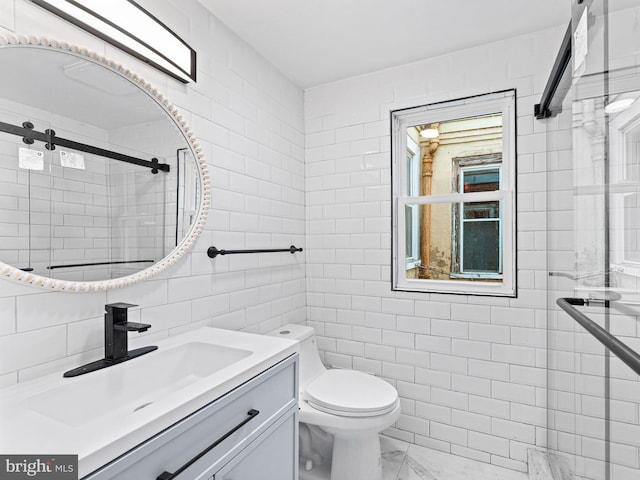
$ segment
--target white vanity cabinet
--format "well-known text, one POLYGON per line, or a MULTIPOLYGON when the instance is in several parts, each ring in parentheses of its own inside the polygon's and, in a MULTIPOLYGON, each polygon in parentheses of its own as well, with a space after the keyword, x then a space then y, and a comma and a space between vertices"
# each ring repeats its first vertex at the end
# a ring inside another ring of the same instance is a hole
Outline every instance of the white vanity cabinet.
POLYGON ((298 419, 297 353, 287 358, 163 431, 96 471, 84 477, 83 480, 210 480, 298 480, 298 419))

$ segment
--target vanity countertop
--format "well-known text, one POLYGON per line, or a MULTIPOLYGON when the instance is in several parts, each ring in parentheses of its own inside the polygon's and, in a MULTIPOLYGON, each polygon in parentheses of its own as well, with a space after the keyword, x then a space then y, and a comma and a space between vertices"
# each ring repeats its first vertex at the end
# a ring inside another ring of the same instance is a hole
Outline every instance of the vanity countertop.
POLYGON ((62 378, 62 372, 0 390, 0 451, 4 454, 77 454, 79 458, 79 477, 85 476, 284 359, 298 351, 298 342, 280 338, 206 327, 155 342, 158 350, 123 363, 73 378, 62 378))

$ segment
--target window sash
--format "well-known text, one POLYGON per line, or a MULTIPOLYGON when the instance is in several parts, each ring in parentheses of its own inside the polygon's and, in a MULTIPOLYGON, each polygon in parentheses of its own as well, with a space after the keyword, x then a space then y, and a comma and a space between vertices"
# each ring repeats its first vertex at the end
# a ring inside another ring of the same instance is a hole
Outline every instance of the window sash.
POLYGON ((397 201, 400 206, 409 204, 424 205, 444 203, 470 203, 496 201, 506 201, 511 197, 511 192, 506 190, 494 190, 496 191, 481 192, 459 193, 441 194, 426 196, 412 196, 398 197, 397 201))
MULTIPOLYGON (((419 252, 419 233, 420 229, 419 222, 420 214, 418 206, 408 205, 405 208, 405 217, 407 210, 410 212, 411 224, 410 238, 407 238, 408 231, 405 231, 405 267, 407 271, 414 268, 420 263, 419 252), (407 248, 409 240, 411 243, 411 252, 407 255, 407 248)), ((406 183, 409 194, 419 194, 420 190, 420 147, 409 137, 407 137, 407 159, 406 168, 407 166, 406 183)))
POLYGON ((495 218, 481 219, 473 219, 461 220, 460 237, 459 243, 460 253, 460 272, 453 272, 452 278, 493 278, 498 279, 502 278, 503 260, 502 256, 503 252, 502 243, 502 222, 500 217, 495 218), (472 223, 488 223, 493 222, 498 224, 498 270, 497 272, 468 269, 465 266, 465 251, 464 247, 465 243, 465 224, 472 223))
MULTIPOLYGON (((407 291, 425 291, 449 293, 501 296, 512 296, 515 279, 515 258, 511 254, 515 240, 515 220, 511 214, 515 215, 513 192, 504 190, 485 192, 457 193, 424 196, 411 196, 396 198, 396 211, 404 212, 407 205, 414 205, 418 206, 435 204, 492 201, 501 201, 502 210, 501 221, 502 265, 513 265, 511 269, 502 268, 503 272, 501 276, 502 282, 489 283, 485 282, 479 283, 472 280, 484 277, 476 275, 470 278, 459 273, 452 273, 451 278, 457 280, 438 280, 430 279, 426 285, 424 280, 406 278, 405 262, 396 262, 395 269, 395 288, 407 291), (464 281, 467 277, 470 281, 464 281)), ((395 232, 405 232, 405 214, 395 216, 397 224, 395 232)), ((401 241, 404 242, 404 234, 401 241)))
MULTIPOLYGON (((502 227, 503 203, 498 200, 499 210, 498 217, 471 219, 465 219, 465 203, 476 203, 467 201, 460 203, 459 222, 459 237, 457 246, 458 252, 454 252, 459 256, 459 272, 453 272, 452 278, 471 278, 502 279, 503 263, 503 250, 502 227), (498 222, 498 271, 494 272, 473 270, 465 268, 465 246, 466 224, 478 222, 491 222, 489 221, 498 222)), ((458 191, 464 195, 469 195, 464 190, 465 181, 467 176, 476 173, 484 173, 497 171, 498 177, 498 186, 502 186, 502 161, 494 163, 490 163, 479 165, 461 165, 459 179, 458 191)))

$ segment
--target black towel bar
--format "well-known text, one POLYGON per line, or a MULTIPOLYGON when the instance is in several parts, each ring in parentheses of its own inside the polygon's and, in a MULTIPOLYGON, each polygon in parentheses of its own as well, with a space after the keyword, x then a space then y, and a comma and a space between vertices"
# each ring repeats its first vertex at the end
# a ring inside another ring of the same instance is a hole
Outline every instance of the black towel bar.
POLYGON ((292 254, 303 251, 303 248, 298 248, 293 245, 288 248, 284 249, 258 249, 238 250, 234 250, 218 249, 214 246, 208 247, 207 254, 210 258, 214 258, 219 255, 241 254, 254 253, 260 253, 283 252, 288 252, 292 254))

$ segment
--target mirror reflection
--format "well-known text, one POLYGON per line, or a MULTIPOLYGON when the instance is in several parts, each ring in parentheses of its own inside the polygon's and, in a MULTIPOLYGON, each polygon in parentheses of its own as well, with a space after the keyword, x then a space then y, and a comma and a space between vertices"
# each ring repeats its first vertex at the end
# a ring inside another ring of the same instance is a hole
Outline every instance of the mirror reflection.
MULTIPOLYGON (((609 241, 609 257, 612 275, 592 275, 601 270, 595 262, 602 259, 594 253, 588 242, 596 245, 592 229, 584 229, 577 238, 580 265, 585 267, 578 274, 581 284, 590 285, 601 285, 607 282, 613 287, 637 289, 637 279, 640 275, 640 192, 640 91, 624 91, 609 96, 608 103, 596 105, 596 99, 587 99, 575 102, 573 107, 580 116, 584 138, 582 141, 600 138, 605 134, 605 126, 608 119, 609 148, 610 147, 608 179, 610 183, 609 187, 588 188, 587 185, 597 183, 588 176, 588 168, 577 172, 578 194, 584 193, 593 197, 595 193, 602 194, 608 191, 610 236, 609 241), (601 114, 599 119, 596 113, 604 111, 605 116, 601 114)), ((595 208, 588 196, 580 196, 581 205, 591 207, 593 212, 595 208)), ((597 158, 592 169, 601 176, 602 159, 597 158)), ((604 246, 599 245, 601 251, 605 251, 604 246)))
POLYGON ((0 79, 0 232, 0 261, 44 277, 77 281, 92 281, 119 278, 142 270, 165 258, 189 233, 199 208, 200 188, 198 169, 187 139, 172 117, 147 93, 123 76, 87 58, 54 49, 21 46, 0 48, 0 60, 4 73, 0 79))

